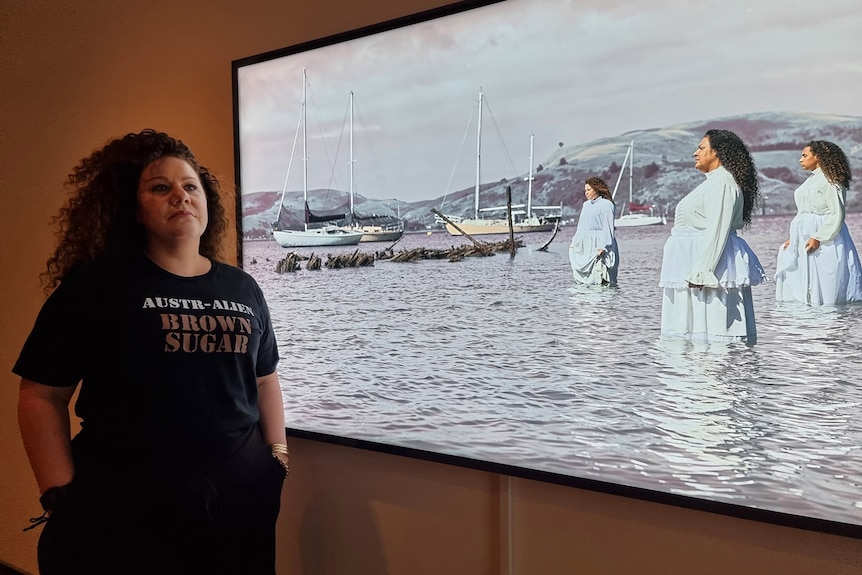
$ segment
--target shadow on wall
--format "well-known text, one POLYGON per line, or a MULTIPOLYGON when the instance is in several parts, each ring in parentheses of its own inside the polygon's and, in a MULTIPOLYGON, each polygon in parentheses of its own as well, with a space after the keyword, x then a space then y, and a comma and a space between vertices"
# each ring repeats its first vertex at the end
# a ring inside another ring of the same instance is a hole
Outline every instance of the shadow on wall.
POLYGON ((18 570, 4 563, 0 562, 0 575, 28 575, 26 572, 18 570))

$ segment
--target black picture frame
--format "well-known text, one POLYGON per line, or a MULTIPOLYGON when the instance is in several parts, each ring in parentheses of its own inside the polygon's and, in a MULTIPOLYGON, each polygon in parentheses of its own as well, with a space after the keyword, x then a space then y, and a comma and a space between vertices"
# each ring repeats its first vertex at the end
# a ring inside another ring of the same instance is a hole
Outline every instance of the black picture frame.
MULTIPOLYGON (((591 477, 570 475, 474 457, 417 448, 392 442, 329 433, 325 431, 291 426, 289 421, 289 433, 293 436, 358 448, 433 461, 474 469, 672 505, 780 525, 857 538, 862 537, 862 509, 857 523, 799 514, 676 493, 660 488, 651 489, 613 481, 611 476, 601 480, 591 477)), ((243 73, 255 67, 292 59, 299 61, 304 55, 337 46, 348 46, 353 41, 406 31, 431 22, 446 22, 462 15, 514 4, 529 4, 531 0, 459 1, 440 8, 427 11, 237 60, 232 63, 234 114, 235 179, 239 184, 236 215, 240 260, 245 267, 243 243, 249 232, 244 204, 244 194, 261 191, 278 192, 277 185, 257 186, 242 180, 248 171, 248 158, 243 156, 248 142, 244 141, 243 73)), ((751 133, 753 123, 740 122, 737 116, 719 114, 718 118, 689 116, 680 118, 677 124, 689 126, 694 134, 711 125, 725 123, 729 128, 739 127, 744 137, 751 133)), ((594 141, 604 137, 615 142, 614 154, 624 149, 631 133, 662 129, 654 125, 633 122, 629 130, 609 127, 603 135, 595 135, 594 141)), ((704 37, 703 50, 714 44, 716 39, 704 37)), ((854 130, 861 125, 858 117, 850 121, 854 130)), ((606 38, 613 38, 614 29, 604 31, 606 38)), ((689 58, 698 59, 698 51, 689 52, 689 58)), ((440 197, 427 197, 429 206, 440 197)), ((843 2, 836 0, 835 9, 840 11, 843 2)), ((291 125, 283 130, 292 134, 295 126, 291 125)), ((560 154, 544 154, 559 161, 560 154)), ((828 115, 834 110, 814 110, 828 115)), ((610 61, 606 69, 612 69, 614 63, 610 61)), ((762 110, 754 109, 751 114, 759 114, 762 110)), ((832 124, 817 124, 837 129, 832 124)), ((857 138, 859 134, 855 133, 847 138, 857 138)), ((619 10, 620 5, 607 10, 619 10)), ((687 142, 692 148, 697 142, 687 142)), ((559 142, 560 149, 564 148, 563 142, 559 142)))

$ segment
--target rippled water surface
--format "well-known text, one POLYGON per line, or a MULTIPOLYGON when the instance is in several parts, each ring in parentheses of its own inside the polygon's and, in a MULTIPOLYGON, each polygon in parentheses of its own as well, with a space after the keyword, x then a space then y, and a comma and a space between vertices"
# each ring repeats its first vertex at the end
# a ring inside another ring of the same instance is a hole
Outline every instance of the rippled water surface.
MULTIPOLYGON (((670 226, 618 229, 621 262, 618 289, 574 286, 566 249, 575 229, 564 227, 546 253, 536 250, 551 234, 528 234, 514 259, 507 253, 461 261, 377 262, 373 267, 276 274, 274 264, 288 252, 273 242, 244 242, 244 268, 256 277, 267 295, 280 344, 281 374, 288 427, 397 445, 854 524, 862 524, 862 306, 825 309, 775 303, 773 283, 753 288, 759 338, 756 345, 695 343, 659 337, 660 293, 657 283, 662 248, 670 226)), ((791 216, 760 217, 744 235, 771 276, 791 216)), ((439 233, 406 235, 394 249, 459 246, 467 240, 439 233)), ((849 214, 847 223, 858 246, 862 246, 862 214, 849 214)), ((323 255, 356 251, 353 247, 296 250, 323 255)), ((361 244, 360 251, 381 250, 389 244, 361 244)))

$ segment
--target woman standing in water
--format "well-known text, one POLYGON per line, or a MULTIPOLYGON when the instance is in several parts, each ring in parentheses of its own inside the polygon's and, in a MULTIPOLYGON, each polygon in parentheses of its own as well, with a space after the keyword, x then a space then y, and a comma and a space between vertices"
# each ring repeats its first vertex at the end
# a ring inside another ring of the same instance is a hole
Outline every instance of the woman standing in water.
POLYGON ((677 204, 671 236, 665 244, 659 285, 663 288, 661 324, 662 334, 714 341, 742 341, 751 344, 756 341, 756 328, 750 287, 761 283, 767 279, 757 257, 745 241, 735 232, 750 223, 752 212, 759 197, 756 169, 750 153, 739 137, 731 131, 713 129, 707 131, 694 153, 695 168, 707 175, 705 180, 677 204))
POLYGON ((582 207, 576 232, 570 244, 569 255, 575 281, 580 284, 597 285, 616 285, 619 262, 619 254, 614 232, 614 216, 615 208, 608 186, 601 178, 591 177, 586 179, 584 188, 586 200, 582 207))
POLYGON ((776 301, 783 302, 795 301, 813 305, 831 305, 862 302, 862 268, 858 254, 845 222, 846 193, 851 179, 851 173, 847 157, 838 145, 817 139, 808 143, 803 150, 800 159, 801 168, 812 173, 793 193, 798 212, 790 224, 790 237, 779 249, 776 277, 776 301))
POLYGON ((276 368, 279 356, 267 306, 260 288, 246 272, 215 260, 227 226, 217 181, 197 160, 185 144, 163 133, 146 130, 114 140, 80 161, 68 179, 72 194, 57 218, 60 241, 43 277, 50 293, 12 371, 21 376, 18 413, 21 434, 42 498, 44 528, 37 551, 42 575, 187 573, 275 575, 275 525, 288 460, 282 399, 276 368), (69 403, 80 384, 75 412, 82 420, 80 432, 70 439, 69 403))

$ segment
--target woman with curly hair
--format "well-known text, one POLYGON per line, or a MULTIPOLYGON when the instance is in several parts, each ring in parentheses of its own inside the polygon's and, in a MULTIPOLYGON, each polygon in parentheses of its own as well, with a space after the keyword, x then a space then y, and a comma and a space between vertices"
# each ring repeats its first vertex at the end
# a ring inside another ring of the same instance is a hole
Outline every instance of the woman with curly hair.
POLYGON ((727 130, 710 129, 706 132, 693 155, 696 168, 706 175, 706 180, 681 200, 676 208, 672 234, 664 246, 660 285, 663 289, 661 333, 711 341, 741 341, 752 344, 757 340, 751 288, 767 279, 757 257, 748 245, 736 232, 750 223, 752 212, 758 200, 759 190, 754 162, 746 146, 736 134, 727 130))
POLYGON ((81 161, 70 175, 71 196, 57 217, 59 243, 42 277, 49 295, 12 371, 21 377, 18 413, 22 438, 42 496, 43 516, 32 521, 45 524, 39 543, 39 566, 41 574, 169 573, 274 573, 275 523, 288 462, 282 399, 276 369, 278 353, 266 302, 256 282, 243 271, 214 259, 227 226, 218 183, 184 143, 158 131, 146 130, 113 140, 81 161), (75 410, 82 421, 81 431, 71 438, 68 405, 80 384, 75 410))
POLYGON ((600 177, 586 178, 584 187, 586 200, 582 207, 576 232, 570 243, 569 255, 575 281, 580 284, 595 285, 616 285, 619 262, 619 254, 614 232, 614 215, 615 209, 611 194, 607 185, 600 177))
POLYGON ((842 149, 832 142, 817 140, 809 142, 803 149, 800 159, 801 168, 812 173, 793 193, 798 212, 790 224, 790 237, 779 249, 776 277, 776 302, 800 302, 812 305, 836 305, 862 301, 862 268, 859 256, 845 222, 846 193, 851 179, 849 163, 842 149))

